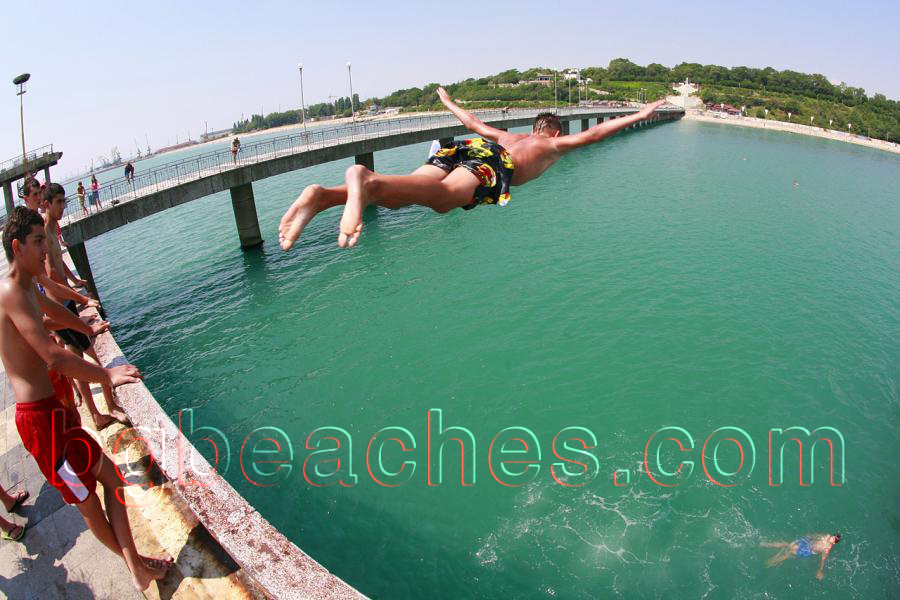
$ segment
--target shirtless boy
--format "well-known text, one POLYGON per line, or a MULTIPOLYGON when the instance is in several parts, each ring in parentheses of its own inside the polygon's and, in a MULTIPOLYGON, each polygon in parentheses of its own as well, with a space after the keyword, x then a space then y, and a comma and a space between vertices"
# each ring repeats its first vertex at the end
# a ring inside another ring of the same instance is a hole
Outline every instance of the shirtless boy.
POLYGON ((145 590, 153 580, 162 578, 172 563, 170 559, 158 559, 139 555, 136 550, 125 506, 118 499, 116 491, 123 487, 123 479, 111 459, 105 455, 93 437, 78 425, 66 429, 65 421, 72 425, 79 423, 78 413, 63 406, 47 372, 51 369, 80 380, 103 383, 112 387, 140 381, 141 375, 134 365, 122 365, 107 369, 85 361, 53 342, 41 318, 42 312, 57 322, 72 324, 77 318, 56 302, 35 291, 34 277, 44 272, 47 247, 43 218, 36 212, 20 205, 9 215, 3 230, 2 242, 9 264, 9 273, 0 283, 0 355, 16 400, 16 426, 26 449, 33 457, 47 481, 61 493, 66 503, 76 505, 94 535, 113 552, 123 557, 131 573, 134 587, 145 590), (103 485, 105 512, 96 493, 97 481, 103 485))
POLYGON ((283 216, 279 229, 279 243, 285 251, 292 247, 309 221, 322 210, 342 203, 345 207, 340 223, 338 243, 342 247, 353 247, 357 242, 362 230, 362 215, 365 207, 372 204, 394 209, 415 204, 426 206, 442 214, 458 207, 470 209, 480 204, 506 204, 509 200, 509 187, 522 185, 540 176, 567 151, 599 141, 637 122, 648 119, 664 101, 658 101, 646 106, 638 113, 608 121, 576 134, 562 136, 559 118, 548 112, 537 116, 531 134, 509 133, 487 125, 455 104, 443 88, 438 88, 437 93, 444 105, 469 129, 482 137, 469 140, 454 141, 444 147, 410 175, 385 175, 373 172, 360 165, 351 166, 346 172, 345 185, 327 189, 315 184, 306 188, 283 216))
MULTIPOLYGON (((48 248, 46 260, 46 275, 55 282, 67 287, 67 274, 73 276, 62 258, 62 252, 55 233, 66 206, 65 192, 62 186, 51 182, 43 191, 44 202, 46 207, 45 230, 48 248)), ((96 408, 88 381, 76 380, 81 397, 85 399, 95 425, 99 430, 116 421, 123 423, 128 422, 122 407, 117 404, 112 389, 107 385, 101 386, 104 397, 111 414, 103 414, 96 408)), ((79 356, 86 354, 100 364, 91 339, 77 331, 70 329, 61 329, 55 333, 65 344, 67 348, 79 356)), ((58 297, 55 288, 45 290, 49 297, 63 305, 77 317, 78 313, 76 302, 66 297, 58 297)))
POLYGON ((777 566, 787 559, 793 557, 809 557, 817 554, 821 554, 820 564, 815 577, 821 581, 824 577, 824 564, 833 547, 841 540, 841 533, 835 534, 813 534, 805 536, 793 542, 764 542, 759 545, 765 547, 781 548, 781 550, 767 562, 768 566, 777 566))

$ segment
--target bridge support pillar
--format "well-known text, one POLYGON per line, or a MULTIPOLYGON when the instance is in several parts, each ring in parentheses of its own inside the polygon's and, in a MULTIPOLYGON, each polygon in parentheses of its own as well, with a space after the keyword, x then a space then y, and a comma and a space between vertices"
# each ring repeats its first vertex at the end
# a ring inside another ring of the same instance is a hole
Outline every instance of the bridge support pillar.
POLYGON ((14 208, 14 199, 12 189, 12 182, 3 182, 3 190, 5 202, 6 212, 7 216, 11 214, 14 208))
POLYGON ((90 295, 99 301, 100 300, 89 262, 84 241, 80 243, 69 245, 67 250, 80 277, 88 282, 88 288, 90 295))
POLYGON ((45 184, 47 184, 51 183, 49 166, 45 166, 44 169, 44 174, 45 184))
POLYGON ((440 146, 442 147, 454 141, 454 137, 448 137, 446 138, 440 138, 439 141, 440 146))
POLYGON ((241 247, 247 248, 259 245, 263 242, 260 231, 251 182, 230 188, 232 204, 241 247))
POLYGON ((588 130, 590 126, 589 123, 589 119, 582 119, 581 122, 581 127, 582 131, 588 130))
POLYGON ((355 156, 355 164, 365 166, 369 171, 374 171, 374 154, 371 152, 355 156))
POLYGON ((561 121, 561 130, 560 135, 568 135, 570 132, 570 121, 561 121))

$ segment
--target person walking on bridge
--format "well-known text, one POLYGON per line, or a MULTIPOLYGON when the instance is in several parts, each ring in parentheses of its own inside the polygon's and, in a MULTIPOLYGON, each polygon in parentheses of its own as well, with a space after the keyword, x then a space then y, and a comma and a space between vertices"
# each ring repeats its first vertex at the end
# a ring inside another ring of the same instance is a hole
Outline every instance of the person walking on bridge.
POLYGON ((237 156, 240 150, 240 142, 239 138, 235 137, 232 143, 231 148, 231 153, 233 160, 233 162, 236 166, 237 162, 237 156))
POLYGON ((531 134, 511 133, 489 126, 455 104, 443 87, 436 89, 440 99, 465 127, 482 137, 449 142, 410 175, 385 175, 371 171, 360 165, 347 168, 344 185, 328 188, 315 184, 307 187, 282 217, 279 229, 279 241, 283 250, 290 250, 308 222, 321 211, 333 206, 344 205, 344 212, 340 221, 338 243, 340 247, 352 247, 357 243, 363 227, 362 218, 364 207, 373 204, 394 209, 416 204, 444 213, 456 208, 471 209, 482 204, 498 204, 503 207, 510 201, 510 187, 522 185, 540 176, 565 153, 576 148, 598 142, 631 125, 650 118, 664 101, 658 101, 646 106, 639 112, 606 122, 572 135, 561 135, 562 127, 559 117, 552 113, 537 114, 531 134))

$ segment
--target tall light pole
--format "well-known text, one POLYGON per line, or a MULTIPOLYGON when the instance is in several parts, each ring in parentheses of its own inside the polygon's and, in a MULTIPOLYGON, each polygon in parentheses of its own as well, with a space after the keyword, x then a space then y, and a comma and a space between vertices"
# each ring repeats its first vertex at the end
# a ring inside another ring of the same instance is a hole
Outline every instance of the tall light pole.
POLYGON ((300 75, 301 99, 301 115, 304 128, 304 133, 307 133, 306 125, 305 104, 303 89, 303 63, 301 62, 297 65, 300 75))
POLYGON ((24 133, 24 123, 23 100, 23 96, 26 91, 25 88, 25 84, 30 78, 30 73, 24 73, 13 79, 14 85, 18 86, 17 94, 20 98, 20 121, 23 163, 23 168, 24 170, 27 160, 24 133))
POLYGON ((351 67, 351 63, 349 60, 346 64, 348 71, 348 75, 350 86, 350 97, 351 113, 351 117, 355 122, 355 117, 353 97, 352 78, 351 67))
POLYGON ((557 78, 557 74, 554 70, 554 113, 558 113, 558 103, 557 78))

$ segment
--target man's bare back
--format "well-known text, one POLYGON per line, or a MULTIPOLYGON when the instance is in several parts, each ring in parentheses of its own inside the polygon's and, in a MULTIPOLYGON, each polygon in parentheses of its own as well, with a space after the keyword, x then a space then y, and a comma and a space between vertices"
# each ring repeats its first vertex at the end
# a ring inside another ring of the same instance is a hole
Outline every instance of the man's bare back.
POLYGON ((562 152, 558 150, 550 139, 540 135, 530 134, 506 134, 498 136, 498 143, 506 149, 510 154, 516 167, 512 180, 512 185, 520 186, 540 176, 562 156, 562 152))

